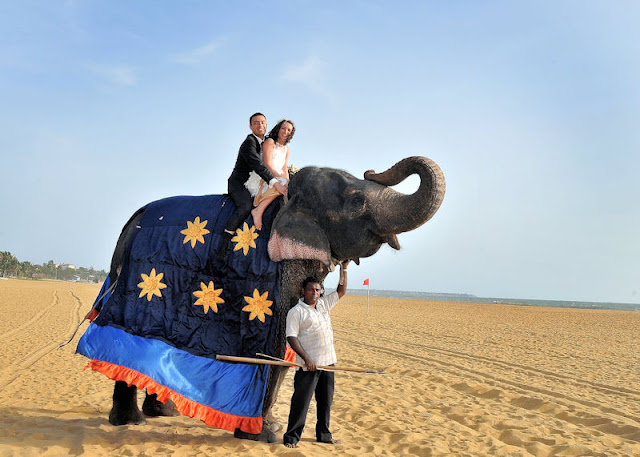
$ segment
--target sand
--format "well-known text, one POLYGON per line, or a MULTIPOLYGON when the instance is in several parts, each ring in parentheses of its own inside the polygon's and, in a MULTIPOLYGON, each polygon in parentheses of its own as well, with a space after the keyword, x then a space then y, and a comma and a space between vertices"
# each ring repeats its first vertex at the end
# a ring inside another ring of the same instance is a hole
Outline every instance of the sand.
MULTIPOLYGON (((335 447, 314 442, 315 409, 311 409, 305 432, 298 449, 287 449, 282 445, 235 440, 230 432, 207 427, 198 420, 184 417, 150 418, 145 425, 114 427, 107 422, 113 383, 98 373, 82 370, 88 360, 73 353, 79 336, 61 350, 56 346, 69 339, 79 319, 87 312, 98 292, 100 286, 58 281, 0 281, 0 345, 3 362, 0 369, 0 456, 102 455, 106 456, 167 455, 187 456, 206 455, 277 455, 298 456, 309 455, 606 456, 640 455, 640 390, 638 338, 640 312, 567 309, 372 298, 369 315, 365 315, 366 297, 346 296, 332 313, 339 364, 386 370, 387 375, 337 374, 331 431, 341 443, 335 447)), ((289 372, 274 414, 285 423, 293 383, 289 372)))

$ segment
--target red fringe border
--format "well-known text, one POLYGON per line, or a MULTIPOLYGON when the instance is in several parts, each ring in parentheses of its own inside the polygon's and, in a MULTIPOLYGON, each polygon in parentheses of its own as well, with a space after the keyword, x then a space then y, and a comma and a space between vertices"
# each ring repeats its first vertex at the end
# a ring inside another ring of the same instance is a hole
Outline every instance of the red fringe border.
POLYGON ((135 384, 138 388, 147 389, 148 394, 157 394, 158 400, 164 403, 170 398, 175 404, 178 411, 183 415, 190 417, 196 417, 209 426, 226 430, 233 431, 237 428, 247 433, 258 434, 262 431, 262 417, 251 417, 237 416, 221 412, 209 407, 190 400, 170 389, 157 383, 147 376, 132 369, 102 361, 91 360, 86 367, 103 374, 114 381, 124 381, 130 386, 135 384))
POLYGON ((286 347, 285 357, 284 359, 289 362, 296 362, 296 354, 289 344, 287 344, 286 347))

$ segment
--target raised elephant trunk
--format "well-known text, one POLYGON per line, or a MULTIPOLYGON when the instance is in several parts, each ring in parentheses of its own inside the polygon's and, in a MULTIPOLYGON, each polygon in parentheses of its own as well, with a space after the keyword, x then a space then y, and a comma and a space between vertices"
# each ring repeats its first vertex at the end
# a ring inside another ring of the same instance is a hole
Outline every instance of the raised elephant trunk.
POLYGON ((379 235, 390 235, 410 231, 420 226, 429 220, 438 209, 443 199, 445 191, 445 180, 442 172, 436 163, 425 157, 414 156, 401 160, 389 169, 381 173, 375 173, 372 169, 364 173, 365 180, 376 182, 385 186, 392 186, 398 184, 411 175, 417 173, 420 177, 420 185, 416 192, 410 195, 403 194, 388 187, 374 190, 367 198, 375 223, 380 231, 379 235))

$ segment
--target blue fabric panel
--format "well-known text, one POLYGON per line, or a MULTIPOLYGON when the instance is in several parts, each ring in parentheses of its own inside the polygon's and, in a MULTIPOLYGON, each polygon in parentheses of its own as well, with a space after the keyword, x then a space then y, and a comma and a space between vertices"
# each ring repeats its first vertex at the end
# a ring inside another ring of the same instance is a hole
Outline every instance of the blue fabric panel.
POLYGON ((107 362, 132 369, 149 377, 160 384, 191 400, 225 413, 241 416, 258 417, 261 413, 268 371, 265 366, 225 363, 194 355, 170 346, 160 341, 134 336, 122 330, 107 326, 99 326, 92 323, 82 337, 76 351, 92 359, 107 362))
MULTIPOLYGON (((225 225, 235 208, 228 195, 210 195, 196 197, 185 196, 168 198, 151 203, 143 208, 144 212, 131 238, 116 285, 110 296, 103 299, 100 313, 80 340, 77 351, 90 358, 133 369, 193 401, 233 415, 255 417, 260 416, 268 371, 266 367, 222 363, 215 360, 216 354, 255 357, 257 352, 273 354, 280 294, 280 264, 270 260, 267 250, 268 236, 281 199, 274 201, 267 209, 263 217, 263 229, 246 254, 241 250, 234 251, 235 242, 229 242, 224 263, 215 259, 225 225), (212 280, 215 290, 222 289, 220 297, 225 302, 217 304, 217 311, 195 304, 198 299, 193 293, 201 290, 201 284, 208 286, 212 280), (249 303, 244 297, 253 297, 255 289, 262 296, 266 291, 271 313, 261 313, 264 322, 244 309, 249 303), (153 270, 162 275, 160 295, 140 296, 144 275, 149 276, 153 270), (184 230, 198 218, 208 232, 202 234, 202 241, 185 243, 184 230)), ((246 221, 249 228, 254 226, 250 215, 246 221)))

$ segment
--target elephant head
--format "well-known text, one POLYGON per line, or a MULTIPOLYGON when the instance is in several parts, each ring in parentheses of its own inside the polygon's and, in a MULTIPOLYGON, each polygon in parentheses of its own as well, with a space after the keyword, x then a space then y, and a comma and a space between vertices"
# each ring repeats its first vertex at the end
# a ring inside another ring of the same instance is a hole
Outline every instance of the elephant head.
POLYGON ((415 156, 401 160, 385 172, 376 173, 372 170, 365 172, 363 181, 344 171, 329 168, 307 167, 302 169, 292 177, 289 187, 289 200, 278 214, 274 222, 269 245, 269 253, 273 261, 292 259, 317 259, 328 267, 332 262, 350 259, 359 262, 359 258, 374 255, 385 242, 395 250, 401 248, 396 235, 417 228, 429 220, 438 209, 444 197, 445 183, 443 174, 439 167, 428 158, 415 156), (398 184, 412 174, 419 174, 421 184, 415 193, 407 195, 398 192, 389 187, 398 184))

